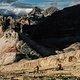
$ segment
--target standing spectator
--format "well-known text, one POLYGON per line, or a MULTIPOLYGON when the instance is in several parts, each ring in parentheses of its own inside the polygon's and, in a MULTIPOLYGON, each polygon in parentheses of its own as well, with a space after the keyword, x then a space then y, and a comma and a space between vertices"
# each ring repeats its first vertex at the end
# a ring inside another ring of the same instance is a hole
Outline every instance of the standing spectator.
POLYGON ((61 64, 58 64, 57 69, 58 70, 63 70, 63 68, 61 64))
POLYGON ((34 68, 34 72, 40 73, 39 72, 39 66, 37 66, 34 68))

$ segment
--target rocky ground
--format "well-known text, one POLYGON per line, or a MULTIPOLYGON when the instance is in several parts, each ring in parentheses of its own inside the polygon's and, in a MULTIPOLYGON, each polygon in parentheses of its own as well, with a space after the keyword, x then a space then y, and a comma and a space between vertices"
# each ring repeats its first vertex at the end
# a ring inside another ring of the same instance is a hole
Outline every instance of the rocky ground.
POLYGON ((73 79, 80 77, 80 43, 77 43, 79 42, 73 44, 67 48, 66 48, 61 51, 56 51, 54 52, 58 55, 54 55, 46 57, 43 58, 43 54, 45 56, 49 55, 48 50, 41 46, 36 43, 27 37, 23 38, 23 35, 20 35, 12 29, 9 29, 5 31, 4 32, 2 28, 1 29, 1 33, 2 33, 4 34, 1 34, 0 43, 0 77, 2 80, 6 79, 11 80, 26 80, 31 79, 31 80, 35 79, 39 79, 38 80, 42 78, 44 80, 53 79, 68 78, 72 79, 75 78, 73 79), (57 70, 58 63, 59 64, 61 64, 63 68, 63 70, 57 70), (39 66, 39 72, 34 72, 36 66, 39 66), (38 53, 29 46, 31 46, 37 48, 36 50, 41 53, 38 53))
MULTIPOLYGON (((67 48, 63 49, 63 51, 56 51, 57 55, 41 58, 33 60, 23 59, 17 62, 13 62, 9 64, 5 65, 2 64, 0 67, 0 79, 3 80, 36 80, 34 79, 39 80, 79 80, 80 78, 79 79, 80 75, 80 43, 75 43, 73 44, 67 48), (63 70, 57 70, 57 68, 58 64, 62 64, 63 70), (38 73, 33 71, 35 70, 35 68, 34 70, 35 66, 39 66, 39 68, 40 68, 38 73)), ((14 58, 12 58, 8 60, 11 61, 13 60, 10 60, 14 58)), ((8 55, 7 59, 9 57, 8 55)), ((5 59, 4 61, 6 61, 5 59)))
POLYGON ((50 79, 55 80, 59 79, 62 80, 60 79, 64 80, 66 79, 73 80, 77 79, 79 80, 80 74, 80 43, 78 43, 78 42, 71 45, 67 48, 66 48, 61 51, 56 51, 54 52, 58 55, 53 55, 46 57, 42 58, 42 55, 44 52, 46 56, 47 51, 48 53, 47 49, 43 48, 42 46, 38 45, 33 41, 25 37, 25 39, 28 41, 24 41, 24 39, 20 40, 20 37, 18 33, 11 29, 9 29, 4 32, 3 30, 0 31, 4 33, 2 35, 1 33, 0 43, 1 47, 0 45, 0 79, 5 80, 35 80, 33 79, 40 80, 48 80, 50 79), (38 51, 42 51, 43 53, 41 54, 36 52, 36 51, 31 48, 30 48, 29 44, 27 42, 31 43, 30 45, 35 46, 33 45, 35 45, 38 51), (58 63, 59 64, 61 64, 63 68, 63 70, 57 70, 58 63), (39 72, 34 72, 36 66, 39 66, 39 72), (31 58, 34 57, 34 59, 31 58))
POLYGON ((80 78, 79 79, 80 75, 80 63, 79 56, 80 50, 76 50, 78 51, 73 51, 66 53, 53 56, 51 56, 47 57, 34 60, 26 60, 24 59, 18 62, 8 65, 4 66, 0 66, 0 78, 3 78, 1 79, 5 78, 7 80, 7 79, 10 80, 36 80, 34 79, 39 80, 50 80, 48 79, 53 80, 58 80, 56 79, 61 80, 79 80, 80 78), (57 68, 57 64, 60 63, 61 63, 63 67, 63 70, 59 70, 55 69, 57 68), (33 71, 35 70, 34 69, 37 64, 40 68, 39 72, 38 73, 33 71), (69 60, 71 56, 72 58, 73 56, 72 60, 69 60), (69 53, 69 57, 68 55, 69 53))

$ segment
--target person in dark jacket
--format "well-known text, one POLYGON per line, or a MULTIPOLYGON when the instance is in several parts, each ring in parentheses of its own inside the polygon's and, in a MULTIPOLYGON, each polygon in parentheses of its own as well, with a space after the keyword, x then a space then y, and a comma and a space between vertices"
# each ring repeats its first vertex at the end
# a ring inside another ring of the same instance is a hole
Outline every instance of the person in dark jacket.
POLYGON ((58 64, 57 69, 59 70, 63 70, 63 68, 61 64, 58 64))

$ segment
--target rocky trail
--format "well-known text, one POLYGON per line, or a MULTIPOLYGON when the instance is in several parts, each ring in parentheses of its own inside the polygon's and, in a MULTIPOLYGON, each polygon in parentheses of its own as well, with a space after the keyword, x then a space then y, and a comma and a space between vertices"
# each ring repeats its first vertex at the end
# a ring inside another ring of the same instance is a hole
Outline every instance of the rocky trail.
MULTIPOLYGON (((31 80, 38 79, 41 80, 41 77, 42 79, 45 80, 45 79, 48 80, 49 78, 53 78, 57 80, 58 77, 59 80, 62 78, 62 80, 69 79, 69 80, 75 80, 76 79, 76 80, 79 80, 80 78, 79 78, 79 75, 75 76, 75 73, 77 74, 79 74, 79 73, 77 73, 76 72, 74 73, 74 71, 73 71, 75 67, 75 66, 66 66, 66 67, 64 67, 64 70, 60 70, 58 71, 56 70, 56 68, 48 68, 48 69, 39 70, 39 73, 36 73, 37 72, 31 71, 30 72, 25 69, 24 70, 19 70, 20 71, 16 70, 12 72, 12 71, 11 72, 6 72, 5 73, 3 72, 3 73, 0 73, 0 79, 6 79, 6 80, 27 80, 27 79, 31 79, 31 80), (71 68, 73 69, 71 70, 71 68), (69 69, 67 70, 67 69, 69 69), (64 78, 66 78, 64 79, 64 78), (74 74, 73 73, 74 73, 74 74)), ((80 70, 78 67, 75 71, 77 70, 80 70)), ((80 62, 78 65, 80 67, 80 62)), ((52 79, 51 80, 52 80, 52 79)))

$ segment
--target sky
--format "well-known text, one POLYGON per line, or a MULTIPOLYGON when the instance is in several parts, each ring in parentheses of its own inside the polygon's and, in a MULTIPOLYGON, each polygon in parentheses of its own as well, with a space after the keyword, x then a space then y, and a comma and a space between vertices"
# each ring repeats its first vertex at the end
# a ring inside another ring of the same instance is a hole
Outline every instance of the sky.
MULTIPOLYGON (((69 6, 73 6, 72 5, 80 3, 80 0, 0 0, 0 4, 1 2, 5 3, 10 3, 8 4, 17 3, 19 4, 20 3, 24 3, 27 4, 25 5, 30 4, 34 6, 38 6, 44 8, 46 8, 52 5, 58 7, 56 8, 62 9, 69 6)), ((23 6, 24 6, 24 5, 23 4, 23 6)))
POLYGON ((19 0, 17 1, 29 3, 35 5, 42 7, 46 7, 45 8, 49 6, 53 5, 61 9, 72 5, 79 2, 80 4, 80 0, 19 0))

